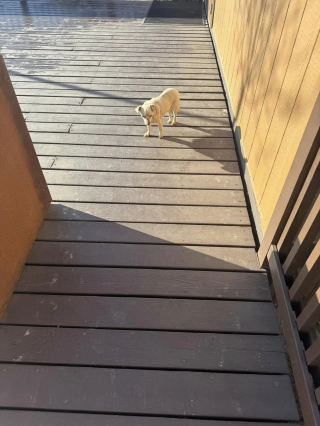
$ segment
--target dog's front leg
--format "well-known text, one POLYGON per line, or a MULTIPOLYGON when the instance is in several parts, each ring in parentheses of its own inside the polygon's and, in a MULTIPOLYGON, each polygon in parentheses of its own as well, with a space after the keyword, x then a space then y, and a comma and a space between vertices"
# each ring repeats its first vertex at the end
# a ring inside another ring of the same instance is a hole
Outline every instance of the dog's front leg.
POLYGON ((144 134, 144 137, 149 137, 150 136, 151 128, 151 124, 148 124, 147 127, 148 127, 148 131, 144 134))
POLYGON ((160 139, 163 138, 163 128, 162 121, 160 121, 157 123, 159 127, 159 137, 160 139))

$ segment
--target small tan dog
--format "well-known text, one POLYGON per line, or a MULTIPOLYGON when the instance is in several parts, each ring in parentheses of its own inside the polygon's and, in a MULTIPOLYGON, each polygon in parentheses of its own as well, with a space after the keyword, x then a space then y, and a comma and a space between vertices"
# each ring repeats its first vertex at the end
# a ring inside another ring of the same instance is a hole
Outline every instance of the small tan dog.
POLYGON ((168 113, 169 117, 168 123, 172 125, 176 125, 176 120, 177 112, 180 111, 180 98, 179 93, 176 89, 169 88, 164 91, 160 96, 153 98, 142 105, 139 106, 134 110, 143 117, 144 121, 148 128, 148 131, 144 135, 144 137, 149 137, 151 130, 151 124, 154 123, 158 124, 159 128, 159 138, 163 138, 163 132, 162 119, 164 115, 168 113))

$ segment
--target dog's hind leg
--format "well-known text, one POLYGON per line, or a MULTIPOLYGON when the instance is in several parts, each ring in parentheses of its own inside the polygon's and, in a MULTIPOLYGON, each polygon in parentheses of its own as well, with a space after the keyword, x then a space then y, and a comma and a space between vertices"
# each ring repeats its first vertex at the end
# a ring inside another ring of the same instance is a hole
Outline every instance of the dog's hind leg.
POLYGON ((168 112, 169 118, 168 123, 171 124, 173 120, 172 116, 172 112, 171 108, 168 112))
POLYGON ((175 109, 173 109, 173 120, 171 124, 171 125, 175 125, 176 124, 177 110, 175 109))

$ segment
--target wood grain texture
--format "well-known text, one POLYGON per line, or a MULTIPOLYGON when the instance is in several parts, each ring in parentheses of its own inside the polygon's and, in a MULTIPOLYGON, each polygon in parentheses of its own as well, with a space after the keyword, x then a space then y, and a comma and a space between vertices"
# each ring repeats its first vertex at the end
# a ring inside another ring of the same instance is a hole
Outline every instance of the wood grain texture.
MULTIPOLYGON (((237 161, 235 149, 199 149, 195 150, 189 149, 179 149, 169 148, 165 149, 157 148, 116 147, 76 145, 71 146, 62 144, 45 144, 35 143, 34 146, 38 155, 71 156, 75 157, 80 156, 88 158, 126 158, 143 159, 166 160, 180 160, 215 161, 219 160, 226 161, 237 161)), ((141 133, 146 130, 139 126, 141 133)))
POLYGON ((98 186, 111 187, 115 186, 126 187, 141 187, 162 188, 213 189, 223 189, 242 190, 242 182, 240 176, 220 175, 194 175, 172 174, 133 173, 101 172, 63 170, 43 170, 47 184, 72 185, 98 186))
MULTIPOLYGON (((152 417, 145 416, 141 417, 137 416, 126 416, 76 413, 56 412, 44 412, 19 410, 17 411, 1 409, 0 412, 0 421, 2 426, 33 426, 61 426, 61 425, 76 426, 150 426, 151 423, 154 426, 251 426, 253 422, 231 421, 207 420, 198 420, 188 419, 152 417)), ((283 426, 283 423, 275 423, 259 422, 255 421, 256 426, 283 426)), ((285 423, 289 426, 293 426, 293 423, 285 423)))
POLYGON ((242 207, 246 205, 243 191, 237 190, 204 190, 178 189, 163 189, 141 188, 112 188, 56 185, 49 185, 50 192, 54 201, 70 201, 119 203, 140 204, 159 204, 186 205, 229 206, 242 207))
POLYGON ((3 324, 79 327, 157 330, 175 330, 186 331, 269 334, 279 334, 279 329, 272 303, 260 302, 180 299, 120 297, 82 296, 76 296, 25 294, 14 294, 7 310, 2 320, 3 324))
MULTIPOLYGON (((200 148, 205 149, 234 149, 234 144, 233 139, 225 137, 219 138, 220 137, 189 138, 183 137, 175 138, 165 137, 161 139, 155 137, 149 138, 146 142, 146 139, 140 136, 126 136, 108 135, 107 139, 104 135, 98 135, 94 134, 89 137, 85 134, 64 134, 32 132, 31 137, 34 143, 48 143, 76 145, 121 146, 140 147, 149 148, 153 147, 162 148, 171 148, 194 149, 200 148)), ((44 105, 36 105, 40 107, 44 105)), ((70 106, 66 106, 66 108, 70 108, 70 106)))
POLYGON ((52 266, 25 266, 16 287, 16 292, 23 293, 83 294, 92 295, 111 295, 177 297, 190 298, 271 301, 268 279, 264 273, 243 273, 212 271, 193 271, 119 268, 66 267, 52 266))
POLYGON ((83 410, 83 399, 85 395, 87 411, 102 412, 118 412, 140 414, 157 414, 182 416, 225 417, 236 419, 256 419, 299 420, 288 376, 230 374, 175 371, 163 371, 89 368, 85 367, 58 367, 23 365, 2 365, 0 369, 1 384, 0 395, 0 405, 5 407, 69 410, 83 410), (57 392, 52 394, 53 387, 57 392), (260 404, 263 399, 266 404, 260 404), (28 397, 32 394, 33 398, 28 397))
POLYGON ((152 205, 136 204, 128 204, 65 202, 61 203, 57 202, 52 202, 47 214, 46 218, 50 220, 73 220, 92 221, 112 221, 154 223, 186 223, 209 224, 238 225, 250 225, 248 213, 246 208, 234 207, 186 206, 152 205))
POLYGON ((221 247, 187 246, 136 244, 91 243, 53 242, 35 241, 27 259, 27 264, 52 265, 126 267, 195 269, 243 271, 248 270, 259 270, 256 252, 253 248, 221 247))
POLYGON ((225 161, 196 161, 180 160, 175 162, 170 160, 127 159, 123 158, 105 158, 95 158, 67 157, 59 156, 38 156, 40 163, 43 168, 49 168, 63 170, 80 170, 103 171, 133 172, 154 173, 167 173, 190 174, 234 174, 239 175, 239 167, 237 162, 225 161), (52 161, 48 161, 49 157, 52 161))
POLYGON ((44 221, 36 237, 38 241, 69 241, 92 242, 133 243, 161 244, 206 245, 212 246, 217 245, 240 247, 255 247, 251 227, 180 224, 129 223, 116 222, 60 221, 48 220, 50 221, 44 221))
POLYGON ((242 335, 236 336, 225 334, 141 331, 112 330, 55 328, 47 327, 0 326, 0 338, 2 342, 0 349, 0 362, 15 362, 63 365, 91 365, 109 367, 126 367, 213 371, 237 371, 255 373, 288 373, 287 362, 280 338, 275 336, 256 336, 242 335), (45 344, 46 350, 42 350, 45 344))

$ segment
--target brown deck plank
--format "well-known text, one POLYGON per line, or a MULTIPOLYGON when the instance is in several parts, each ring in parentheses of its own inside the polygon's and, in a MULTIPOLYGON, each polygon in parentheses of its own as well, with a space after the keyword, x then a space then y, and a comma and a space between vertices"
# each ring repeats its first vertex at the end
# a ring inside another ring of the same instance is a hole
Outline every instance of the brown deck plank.
MULTIPOLYGON (((74 426, 129 426, 210 426, 252 426, 252 422, 232 421, 208 420, 180 419, 176 418, 147 417, 133 416, 106 415, 77 413, 55 412, 49 412, 29 411, 21 410, 17 411, 0 409, 0 422, 2 426, 33 426, 59 426, 63 425, 74 426)), ((283 423, 271 423, 255 421, 255 425, 260 426, 283 426, 283 423)), ((297 425, 292 423, 286 423, 287 426, 292 426, 297 425)))
MULTIPOLYGON (((106 92, 107 91, 73 88, 49 89, 43 88, 38 92, 37 96, 52 97, 77 97, 100 98, 113 98, 122 97, 134 99, 149 99, 159 95, 164 90, 164 86, 157 89, 159 90, 147 91, 129 91, 124 92, 115 90, 106 92)), ((224 96, 221 90, 219 93, 184 92, 180 92, 180 100, 207 100, 211 101, 218 100, 224 100, 224 96)), ((23 96, 35 96, 35 89, 30 88, 20 89, 15 89, 15 92, 18 97, 23 96)))
MULTIPOLYGON (((234 149, 208 149, 198 148, 197 150, 187 149, 183 149, 166 148, 168 149, 141 147, 123 147, 101 146, 74 145, 70 146, 65 144, 47 144, 35 143, 34 147, 38 155, 73 156, 73 157, 82 156, 87 158, 91 157, 104 158, 124 158, 145 159, 164 160, 219 161, 237 161, 236 153, 234 149)), ((60 123, 50 123, 50 127, 56 124, 60 125, 60 123)), ((141 129, 141 133, 146 129, 141 129)))
MULTIPOLYGON (((198 138, 197 139, 181 137, 177 138, 169 138, 165 136, 162 140, 156 137, 152 137, 147 140, 141 136, 124 136, 108 135, 107 139, 104 135, 90 135, 90 138, 85 134, 64 134, 32 132, 31 137, 34 143, 47 143, 75 145, 87 145, 140 147, 145 148, 147 147, 152 148, 171 148, 194 149, 202 148, 203 149, 234 149, 234 143, 232 139, 224 137, 198 138)), ((43 107, 43 105, 38 105, 36 106, 43 107)), ((67 108, 71 107, 63 105, 67 108)))
POLYGON ((278 334, 279 330, 274 308, 272 304, 267 302, 177 299, 157 298, 118 297, 49 295, 29 294, 14 294, 2 320, 3 324, 78 327, 154 330, 166 330, 210 332, 269 334, 278 334))
POLYGON ((200 245, 246 247, 255 247, 255 243, 253 237, 251 227, 239 226, 194 225, 190 224, 171 224, 104 222, 60 221, 48 220, 50 221, 44 221, 37 235, 37 241, 71 241, 90 242, 156 244, 200 245))
POLYGON ((71 267, 49 266, 27 266, 23 270, 16 288, 17 292, 31 293, 68 294, 146 296, 171 297, 234 300, 263 301, 271 301, 268 279, 264 273, 252 273, 244 272, 240 274, 236 272, 173 270, 114 268, 71 267))
POLYGON ((284 376, 211 373, 176 371, 135 370, 80 367, 64 367, 21 365, 0 365, 1 386, 0 391, 0 406, 18 408, 62 410, 83 410, 83 402, 85 398, 87 411, 113 413, 143 414, 211 417, 235 419, 265 419, 298 421, 299 417, 295 406, 289 376, 284 376))
POLYGON ((142 187, 165 188, 184 188, 193 189, 197 188, 208 189, 234 189, 232 190, 242 189, 242 182, 240 176, 234 175, 194 175, 172 174, 134 173, 100 172, 63 170, 44 170, 44 175, 47 183, 64 185, 69 184, 73 185, 100 186, 142 187))
POLYGON ((0 326, 0 338, 3 343, 0 347, 0 362, 17 362, 43 364, 68 365, 91 365, 107 367, 128 367, 212 371, 222 371, 279 374, 288 373, 286 358, 280 337, 274 336, 258 336, 242 335, 236 336, 225 334, 141 331, 84 329, 77 329, 42 327, 10 326, 0 326), (45 342, 46 351, 42 350, 45 342))
POLYGON ((53 159, 49 168, 63 170, 80 170, 103 171, 133 172, 154 173, 202 174, 234 174, 239 175, 239 167, 237 162, 217 161, 185 161, 181 160, 177 161, 165 160, 122 159, 104 158, 67 157, 59 156, 39 156, 40 165, 44 168, 48 168, 48 158, 53 159))
MULTIPOLYGON (((141 126, 143 123, 141 116, 134 116, 123 114, 123 116, 115 115, 100 115, 82 114, 36 113, 27 113, 25 116, 25 121, 30 122, 61 123, 66 122, 85 124, 123 125, 125 123, 126 125, 141 126)), ((205 127, 229 127, 229 119, 226 117, 204 117, 188 116, 186 117, 178 115, 177 120, 177 124, 180 126, 205 127)), ((168 119, 166 116, 162 123, 167 124, 168 119)), ((132 108, 133 112, 134 108, 132 108)))
POLYGON ((246 206, 243 190, 212 190, 172 189, 136 188, 106 187, 92 187, 64 185, 49 185, 50 192, 54 201, 70 201, 95 202, 114 203, 145 204, 188 205, 227 206, 242 207, 246 206))
MULTIPOLYGON (((62 203, 52 202, 46 217, 51 220, 60 220, 103 221, 112 221, 154 223, 186 223, 236 225, 251 225, 246 207, 242 208, 236 207, 184 206, 154 205, 130 204, 90 203, 64 202, 62 203)), ((51 157, 46 157, 52 161, 51 157)))
POLYGON ((224 247, 188 246, 137 244, 91 243, 55 242, 35 241, 27 259, 27 264, 51 265, 90 266, 127 267, 156 268, 179 269, 229 270, 233 271, 260 270, 255 250, 251 248, 224 247))
MULTIPOLYGON (((130 116, 135 116, 137 115, 131 103, 127 101, 125 106, 95 106, 95 107, 83 105, 78 106, 64 105, 45 105, 31 104, 20 104, 25 117, 33 117, 40 112, 41 117, 58 115, 58 118, 68 117, 70 114, 75 119, 76 114, 79 120, 81 118, 89 119, 89 117, 95 118, 101 115, 130 116)), ((216 108, 180 108, 179 117, 192 117, 190 116, 199 117, 227 117, 227 112, 226 107, 222 101, 216 101, 216 108)), ((229 139, 233 142, 232 138, 229 139)))

